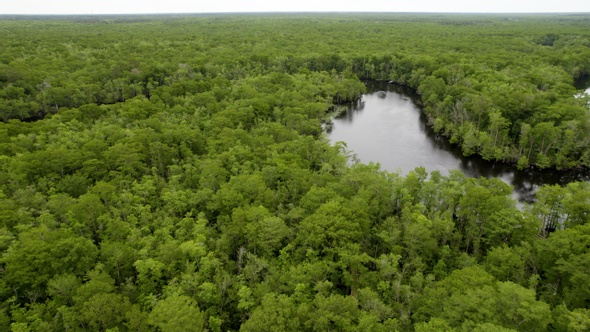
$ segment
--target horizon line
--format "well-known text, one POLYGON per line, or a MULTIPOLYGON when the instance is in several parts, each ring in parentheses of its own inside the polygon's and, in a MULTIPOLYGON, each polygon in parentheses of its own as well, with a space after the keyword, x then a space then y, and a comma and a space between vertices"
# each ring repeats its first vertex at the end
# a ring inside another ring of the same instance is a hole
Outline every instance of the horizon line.
POLYGON ((118 13, 0 13, 0 17, 5 16, 78 16, 82 15, 91 16, 114 15, 114 16, 123 15, 194 15, 229 14, 526 14, 524 15, 533 14, 575 14, 579 15, 590 14, 590 11, 582 12, 551 12, 547 11, 531 12, 453 12, 427 12, 405 11, 393 12, 395 11, 239 11, 233 12, 227 11, 229 12, 140 12, 118 13))

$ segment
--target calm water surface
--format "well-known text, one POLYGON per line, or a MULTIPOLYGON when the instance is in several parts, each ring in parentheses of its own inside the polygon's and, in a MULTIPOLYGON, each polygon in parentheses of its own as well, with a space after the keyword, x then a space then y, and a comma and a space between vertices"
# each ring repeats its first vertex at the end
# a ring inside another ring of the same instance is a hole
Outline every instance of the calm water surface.
POLYGON ((577 172, 539 171, 517 171, 515 167, 486 161, 477 156, 464 157, 458 147, 450 144, 446 138, 438 136, 427 124, 426 117, 418 106, 419 102, 418 96, 410 89, 396 85, 389 85, 383 82, 368 82, 367 87, 369 92, 355 105, 346 112, 333 120, 333 125, 328 131, 330 142, 345 141, 349 149, 357 155, 361 162, 378 162, 383 169, 393 172, 399 172, 403 175, 422 165, 430 172, 437 170, 446 176, 450 170, 458 169, 468 176, 473 177, 499 178, 514 187, 513 196, 520 201, 532 201, 536 190, 543 184, 565 184, 578 180, 588 180, 588 174, 577 172))
POLYGON ((589 94, 590 94, 590 76, 584 76, 575 80, 574 85, 576 88, 581 90, 585 89, 585 92, 589 94))

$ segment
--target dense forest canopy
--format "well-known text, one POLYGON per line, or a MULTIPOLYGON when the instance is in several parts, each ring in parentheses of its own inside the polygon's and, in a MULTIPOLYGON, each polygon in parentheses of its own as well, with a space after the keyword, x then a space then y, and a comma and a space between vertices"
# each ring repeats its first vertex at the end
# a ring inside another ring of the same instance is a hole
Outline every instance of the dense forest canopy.
POLYGON ((329 121, 333 107, 355 101, 366 89, 360 79, 380 79, 407 85, 420 93, 424 110, 435 129, 463 148, 463 153, 526 167, 571 169, 590 166, 590 122, 587 96, 579 96, 573 80, 590 75, 590 15, 251 14, 245 15, 66 17, 4 17, 0 22, 0 277, 0 330, 25 331, 328 331, 584 331, 590 329, 590 183, 542 187, 535 203, 519 209, 510 197, 511 187, 496 179, 472 179, 454 171, 448 176, 418 168, 405 177, 356 162, 344 144, 330 145, 322 132, 322 122, 329 121))

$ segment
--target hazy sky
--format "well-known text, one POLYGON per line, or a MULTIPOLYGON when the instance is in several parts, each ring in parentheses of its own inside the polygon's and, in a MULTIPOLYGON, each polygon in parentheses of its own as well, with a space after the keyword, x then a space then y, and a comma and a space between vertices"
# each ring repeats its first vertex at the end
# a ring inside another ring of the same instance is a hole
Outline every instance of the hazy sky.
POLYGON ((291 1, 269 0, 138 0, 0 0, 0 14, 99 14, 132 13, 192 13, 215 12, 270 12, 293 11, 358 11, 381 12, 528 12, 590 12, 590 0, 443 0, 335 0, 331 1, 315 0, 301 0, 291 1))

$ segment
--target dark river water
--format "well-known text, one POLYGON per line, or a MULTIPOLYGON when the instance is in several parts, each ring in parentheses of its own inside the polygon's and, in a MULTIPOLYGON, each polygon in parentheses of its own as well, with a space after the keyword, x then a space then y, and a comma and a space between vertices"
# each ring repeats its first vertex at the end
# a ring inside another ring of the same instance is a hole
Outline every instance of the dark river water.
POLYGON ((419 97, 409 88, 382 82, 367 82, 367 92, 357 104, 352 106, 347 112, 334 119, 331 127, 327 131, 330 142, 344 141, 363 163, 378 162, 383 169, 404 175, 417 167, 422 166, 429 172, 437 170, 447 176, 449 170, 458 169, 468 176, 473 177, 499 178, 514 187, 513 197, 521 202, 533 200, 535 191, 543 184, 566 184, 573 181, 588 180, 588 173, 531 170, 517 171, 515 167, 499 163, 488 162, 476 156, 464 157, 458 147, 450 144, 447 139, 436 134, 427 124, 426 117, 418 106, 419 97))
POLYGON ((585 92, 590 94, 590 75, 588 76, 584 76, 575 80, 574 85, 577 89, 581 89, 579 90, 585 89, 585 92))

